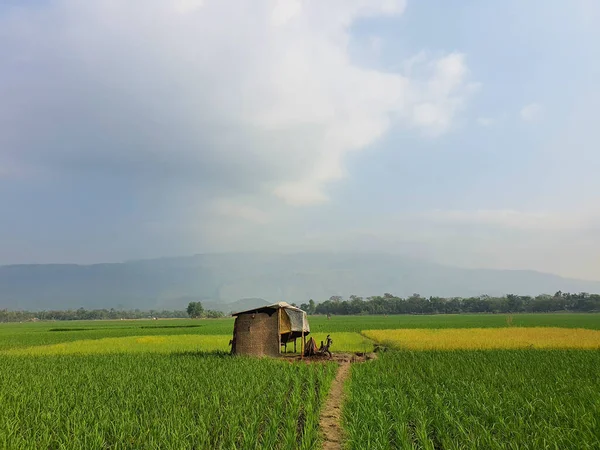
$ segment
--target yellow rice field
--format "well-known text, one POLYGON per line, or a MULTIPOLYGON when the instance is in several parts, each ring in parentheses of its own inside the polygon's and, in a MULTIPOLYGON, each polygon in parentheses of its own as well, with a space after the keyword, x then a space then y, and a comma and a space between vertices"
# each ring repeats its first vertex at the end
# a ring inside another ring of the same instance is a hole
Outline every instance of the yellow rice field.
MULTIPOLYGON (((131 336, 114 338, 85 339, 48 345, 41 345, 7 350, 0 353, 8 355, 64 355, 77 354, 81 355, 127 353, 169 353, 199 351, 207 352, 216 351, 230 351, 229 342, 231 335, 190 335, 131 336)), ((334 342, 332 352, 349 352, 360 351, 364 352, 372 350, 372 341, 358 333, 349 332, 333 333, 334 342)), ((309 335, 314 338, 318 345, 327 338, 325 333, 318 333, 309 335)), ((288 352, 293 352, 293 344, 289 344, 287 348, 288 352)), ((300 352, 300 341, 298 338, 297 351, 300 352)))
POLYGON ((229 351, 228 343, 231 336, 219 335, 166 335, 162 336, 134 336, 114 338, 88 339, 55 344, 13 349, 0 353, 8 355, 58 355, 79 354, 84 355, 118 353, 168 353, 192 351, 229 351))
MULTIPOLYGON (((600 349, 600 330, 540 327, 529 328, 519 327, 501 328, 422 329, 366 330, 361 333, 345 332, 332 333, 333 343, 332 352, 371 352, 374 342, 394 348, 417 350, 495 349, 539 348, 544 349, 560 348, 587 349, 600 349)), ((7 350, 0 353, 7 355, 61 355, 78 354, 82 355, 124 353, 169 353, 199 351, 207 352, 218 351, 229 351, 230 335, 189 335, 130 336, 113 338, 86 339, 49 345, 42 345, 7 350)), ((318 344, 327 336, 323 333, 310 334, 318 344)), ((293 352, 293 344, 289 344, 287 352, 293 352)), ((300 341, 297 349, 300 351, 300 341)))
POLYGON ((416 350, 447 350, 470 349, 517 349, 521 348, 558 349, 600 349, 600 330, 569 328, 535 327, 530 328, 512 327, 505 328, 473 328, 451 329, 408 329, 386 330, 372 330, 364 331, 363 335, 381 344, 396 348, 416 350))

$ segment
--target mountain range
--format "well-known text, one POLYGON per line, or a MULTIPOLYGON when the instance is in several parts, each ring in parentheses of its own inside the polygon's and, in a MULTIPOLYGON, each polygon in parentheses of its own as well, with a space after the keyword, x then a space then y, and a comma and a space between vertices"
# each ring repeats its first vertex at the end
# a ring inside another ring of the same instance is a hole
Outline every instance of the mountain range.
POLYGON ((529 270, 502 270, 457 268, 399 255, 380 253, 306 253, 284 254, 250 253, 229 253, 225 254, 200 254, 191 256, 88 265, 62 264, 9 265, 0 267, 0 308, 34 310, 79 308, 184 309, 189 301, 201 301, 207 309, 219 309, 227 312, 268 302, 283 301, 300 304, 311 298, 320 303, 333 295, 348 296, 352 294, 361 296, 380 295, 387 292, 400 296, 406 296, 416 293, 426 296, 435 295, 447 297, 458 296, 519 294, 523 295, 552 294, 559 290, 566 292, 600 292, 600 281, 577 280, 529 270))

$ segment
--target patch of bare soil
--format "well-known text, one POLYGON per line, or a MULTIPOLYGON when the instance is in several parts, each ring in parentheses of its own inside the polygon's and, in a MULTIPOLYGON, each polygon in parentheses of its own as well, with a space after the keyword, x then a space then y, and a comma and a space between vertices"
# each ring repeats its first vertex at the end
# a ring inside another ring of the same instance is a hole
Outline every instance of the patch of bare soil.
POLYGON ((377 353, 366 353, 358 352, 356 353, 333 353, 331 358, 327 355, 317 355, 303 358, 299 355, 295 354, 283 354, 278 358, 290 362, 318 363, 327 362, 337 362, 338 364, 349 363, 355 363, 368 361, 377 358, 377 353))
POLYGON ((336 377, 332 383, 326 402, 322 410, 320 418, 320 425, 323 441, 323 449, 327 450, 342 449, 343 430, 341 424, 342 407, 344 399, 344 384, 350 373, 351 362, 344 361, 340 363, 336 377))

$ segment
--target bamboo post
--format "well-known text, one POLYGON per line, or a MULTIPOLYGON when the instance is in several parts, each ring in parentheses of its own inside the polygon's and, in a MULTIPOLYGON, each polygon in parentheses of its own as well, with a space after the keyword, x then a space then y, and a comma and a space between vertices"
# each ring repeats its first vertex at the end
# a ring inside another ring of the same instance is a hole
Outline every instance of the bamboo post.
POLYGON ((301 359, 305 358, 304 357, 305 348, 304 335, 304 327, 305 329, 304 322, 304 314, 303 312, 302 319, 302 323, 301 342, 301 359))
POLYGON ((279 308, 278 311, 278 354, 282 353, 281 352, 281 308, 279 308))

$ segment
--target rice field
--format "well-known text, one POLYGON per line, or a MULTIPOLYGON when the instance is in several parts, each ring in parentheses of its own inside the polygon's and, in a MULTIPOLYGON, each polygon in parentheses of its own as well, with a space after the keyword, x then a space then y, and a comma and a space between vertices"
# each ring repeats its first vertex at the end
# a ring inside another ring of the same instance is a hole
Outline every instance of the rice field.
POLYGON ((311 331, 328 333, 341 332, 360 332, 366 330, 389 329, 407 329, 422 328, 435 329, 458 328, 501 328, 509 326, 518 327, 548 327, 571 328, 600 329, 600 313, 552 313, 548 314, 457 314, 368 316, 332 316, 330 320, 323 316, 310 316, 311 331))
POLYGON ((143 353, 132 355, 55 356, 33 358, 26 356, 0 356, 0 448, 5 449, 248 449, 312 449, 318 447, 318 428, 319 410, 336 370, 335 364, 293 365, 283 361, 230 357, 226 355, 194 353, 159 354, 143 353))
MULTIPOLYGON (((108 321, 0 324, 0 449, 259 449, 320 449, 319 414, 338 366, 333 363, 304 364, 270 359, 253 359, 228 355, 233 319, 108 321)), ((519 315, 399 316, 367 316, 309 317, 312 334, 318 345, 330 333, 333 339, 332 352, 369 352, 377 342, 391 348, 376 361, 353 365, 345 387, 346 395, 343 413, 345 448, 494 449, 600 449, 600 314, 525 314, 519 315)))
POLYGON ((226 352, 230 350, 228 343, 231 338, 229 335, 161 335, 157 336, 136 336, 115 338, 87 339, 54 344, 15 348, 0 353, 6 355, 27 355, 31 356, 50 355, 80 355, 158 353, 166 354, 180 352, 226 352))
POLYGON ((533 449, 596 449, 600 447, 600 352, 577 350, 532 350, 402 351, 385 353, 380 359, 368 364, 354 365, 347 388, 348 399, 344 409, 344 419, 348 449, 533 449))
POLYGON ((389 330, 367 330, 363 332, 365 336, 381 344, 398 349, 421 350, 493 349, 516 349, 520 348, 551 349, 600 349, 600 330, 593 330, 577 328, 554 328, 544 327, 530 328, 509 327, 505 328, 478 328, 456 329, 411 329, 389 330))
POLYGON ((233 327, 233 321, 230 317, 226 319, 182 320, 162 320, 158 321, 148 320, 82 321, 55 322, 19 323, 0 323, 0 351, 23 347, 46 345, 85 340, 138 336, 215 335, 231 335, 233 327))
MULTIPOLYGON (((0 351, 0 355, 27 355, 31 356, 50 355, 83 355, 106 354, 167 353, 197 351, 208 352, 217 351, 226 352, 230 350, 229 343, 232 335, 155 335, 153 336, 134 336, 115 338, 85 339, 58 343, 54 344, 12 348, 8 350, 0 351)), ((336 352, 370 352, 373 348, 373 341, 358 333, 343 333, 335 333, 334 348, 336 352)), ((316 334, 311 335, 318 344, 326 339, 326 334, 316 334)), ((293 353, 293 344, 288 344, 287 353, 293 353)), ((300 340, 297 344, 297 352, 301 351, 300 340)))
MULTIPOLYGON (((194 320, 190 319, 138 320, 48 322, 28 323, 0 323, 0 351, 20 347, 28 347, 91 339, 99 339, 135 336, 182 335, 231 335, 233 327, 233 318, 194 320)), ((497 328, 506 327, 510 324, 515 327, 547 327, 600 329, 600 314, 555 313, 551 314, 517 314, 510 316, 502 314, 421 315, 375 316, 332 316, 329 320, 324 316, 310 316, 310 328, 314 334, 323 335, 330 333, 359 333, 366 330, 428 328, 433 329, 460 328, 497 328)))

